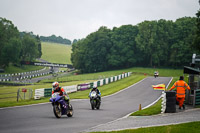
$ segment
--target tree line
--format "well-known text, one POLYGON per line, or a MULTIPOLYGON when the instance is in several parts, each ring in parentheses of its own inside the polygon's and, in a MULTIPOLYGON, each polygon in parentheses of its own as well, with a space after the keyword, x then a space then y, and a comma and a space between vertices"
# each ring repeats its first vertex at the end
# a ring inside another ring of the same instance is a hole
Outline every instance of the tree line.
POLYGON ((97 31, 90 34, 85 38, 78 41, 72 45, 72 49, 71 60, 75 68, 80 70, 83 72, 96 72, 115 69, 126 68, 137 66, 150 67, 174 67, 178 68, 191 63, 192 54, 199 52, 197 48, 193 44, 194 39, 196 35, 197 25, 196 27, 197 22, 195 17, 184 17, 178 19, 174 22, 170 20, 161 19, 157 21, 146 21, 142 22, 137 25, 123 25, 118 28, 109 29, 104 26, 100 27, 97 31))
POLYGON ((42 54, 41 48, 41 44, 39 36, 34 37, 29 33, 24 33, 26 32, 20 33, 16 26, 10 21, 4 18, 1 18, 0 16, 0 68, 4 68, 6 67, 11 63, 15 65, 19 65, 20 63, 20 61, 32 61, 36 59, 36 58, 40 58, 42 54))
POLYGON ((40 40, 46 42, 51 42, 64 44, 71 45, 71 41, 68 39, 63 38, 60 36, 56 37, 58 36, 52 35, 47 37, 43 36, 40 36, 40 40))

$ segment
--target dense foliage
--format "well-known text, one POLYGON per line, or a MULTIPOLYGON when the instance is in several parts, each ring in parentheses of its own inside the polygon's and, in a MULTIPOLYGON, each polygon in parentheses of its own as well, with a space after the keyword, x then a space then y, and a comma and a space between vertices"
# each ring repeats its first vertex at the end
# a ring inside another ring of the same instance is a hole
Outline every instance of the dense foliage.
POLYGON ((0 18, 0 68, 4 68, 6 67, 11 63, 18 65, 21 60, 33 61, 36 57, 37 58, 41 57, 42 53, 41 52, 41 45, 39 37, 34 38, 29 34, 27 33, 21 34, 11 21, 7 20, 4 18, 0 18))
MULTIPOLYGON (((200 51, 200 8, 196 14, 196 18, 197 16, 196 21, 196 28, 197 26, 195 38, 193 43, 194 47, 198 50, 196 51, 200 51)), ((200 4, 200 0, 199 0, 199 4, 200 4)))
POLYGON ((72 45, 72 49, 71 60, 75 68, 80 70, 83 72, 92 72, 109 70, 122 68, 126 68, 135 66, 164 67, 181 67, 185 65, 189 65, 191 61, 192 55, 195 51, 192 46, 192 43, 195 37, 196 25, 196 18, 186 17, 178 19, 174 22, 161 19, 157 21, 145 21, 135 26, 131 25, 124 25, 118 28, 115 27, 111 30, 106 27, 100 27, 99 30, 89 35, 84 39, 80 40, 72 45))
POLYGON ((52 35, 48 37, 42 36, 40 36, 40 40, 46 42, 51 42, 64 44, 71 45, 71 41, 69 39, 65 39, 60 36, 56 37, 58 36, 52 35))

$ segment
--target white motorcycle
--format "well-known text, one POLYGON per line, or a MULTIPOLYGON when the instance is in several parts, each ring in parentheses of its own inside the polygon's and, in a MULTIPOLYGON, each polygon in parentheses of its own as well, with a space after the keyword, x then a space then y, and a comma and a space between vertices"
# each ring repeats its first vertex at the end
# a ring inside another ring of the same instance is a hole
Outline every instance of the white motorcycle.
POLYGON ((100 109, 101 99, 100 101, 100 96, 97 96, 99 95, 95 92, 97 91, 92 91, 91 93, 90 91, 89 98, 90 96, 90 101, 92 110, 94 110, 96 107, 96 109, 100 109))

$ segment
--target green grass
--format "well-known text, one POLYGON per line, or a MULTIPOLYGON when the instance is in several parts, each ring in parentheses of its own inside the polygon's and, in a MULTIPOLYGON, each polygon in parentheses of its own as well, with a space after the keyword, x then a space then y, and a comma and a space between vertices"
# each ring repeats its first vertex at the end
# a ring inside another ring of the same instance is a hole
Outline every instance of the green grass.
POLYGON ((5 70, 5 72, 4 73, 0 73, 1 74, 7 74, 16 73, 27 72, 37 70, 39 70, 45 67, 39 66, 33 66, 23 65, 22 67, 18 67, 11 65, 9 65, 5 70))
POLYGON ((105 132, 94 132, 97 133, 199 133, 200 131, 200 127, 199 129, 200 122, 191 122, 187 123, 174 125, 163 126, 153 127, 144 128, 132 129, 117 131, 105 132))
POLYGON ((161 112, 161 104, 162 100, 160 99, 158 102, 148 108, 141 110, 135 112, 130 115, 132 116, 146 116, 160 114, 161 112))
POLYGON ((159 72, 159 76, 168 77, 178 77, 182 75, 183 75, 183 69, 168 69, 154 68, 147 68, 137 67, 133 67, 135 68, 131 68, 126 71, 131 71, 137 73, 143 74, 145 73, 152 76, 154 75, 154 71, 158 70, 157 71, 159 72))
POLYGON ((52 63, 70 64, 71 64, 71 59, 70 61, 71 53, 71 46, 62 44, 54 43, 46 42, 42 42, 42 56, 41 58, 52 63))

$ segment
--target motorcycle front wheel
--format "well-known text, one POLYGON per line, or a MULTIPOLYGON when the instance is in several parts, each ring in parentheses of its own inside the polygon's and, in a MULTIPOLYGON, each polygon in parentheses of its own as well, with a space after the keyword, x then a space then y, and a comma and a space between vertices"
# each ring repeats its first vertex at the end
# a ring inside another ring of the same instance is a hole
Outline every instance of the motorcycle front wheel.
POLYGON ((68 117, 72 117, 73 115, 73 108, 71 104, 69 104, 69 108, 67 112, 67 115, 68 117))
POLYGON ((99 100, 98 103, 96 107, 98 109, 100 109, 101 102, 99 100))
POLYGON ((96 101, 94 100, 89 101, 91 102, 91 106, 92 110, 94 110, 96 105, 96 101))
POLYGON ((58 118, 62 117, 61 116, 61 108, 60 104, 55 104, 54 106, 53 104, 53 109, 54 115, 58 118))

